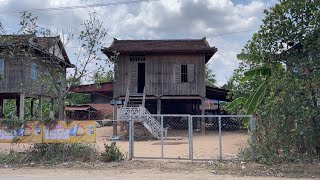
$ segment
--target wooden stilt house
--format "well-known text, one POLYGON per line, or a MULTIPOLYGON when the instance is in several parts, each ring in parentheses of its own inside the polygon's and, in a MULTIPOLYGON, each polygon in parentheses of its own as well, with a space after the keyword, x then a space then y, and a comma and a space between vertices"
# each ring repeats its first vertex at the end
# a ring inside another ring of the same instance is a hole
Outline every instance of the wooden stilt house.
POLYGON ((50 98, 53 106, 55 94, 50 87, 52 85, 51 78, 58 78, 56 85, 61 86, 62 89, 66 84, 66 69, 74 66, 70 62, 66 52, 59 36, 57 37, 37 37, 33 34, 28 35, 1 35, 0 38, 0 112, 0 118, 4 118, 4 99, 16 99, 16 114, 20 119, 24 119, 24 112, 25 98, 31 98, 31 115, 34 116, 34 100, 39 99, 39 112, 38 117, 42 117, 42 98, 50 98), (49 72, 49 70, 57 70, 53 72, 49 72))
POLYGON ((201 39, 164 40, 114 40, 110 47, 103 48, 103 52, 110 58, 115 52, 119 53, 115 63, 115 79, 113 96, 123 100, 127 99, 127 106, 143 105, 151 114, 201 114, 201 104, 204 104, 204 98, 206 97, 205 74, 205 65, 217 51, 217 48, 211 47, 205 38, 201 39))

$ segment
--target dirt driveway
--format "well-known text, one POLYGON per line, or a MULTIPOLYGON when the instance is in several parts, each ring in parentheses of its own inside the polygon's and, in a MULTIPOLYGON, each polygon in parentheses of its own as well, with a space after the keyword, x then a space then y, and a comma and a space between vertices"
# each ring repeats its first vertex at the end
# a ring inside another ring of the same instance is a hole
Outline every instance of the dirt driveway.
MULTIPOLYGON (((44 179, 49 180, 103 180, 109 179, 120 180, 148 180, 152 179, 159 180, 206 180, 212 179, 221 180, 289 180, 290 178, 277 177, 249 176, 221 175, 215 174, 207 170, 202 169, 198 169, 195 171, 184 169, 175 169, 177 165, 169 164, 169 167, 162 167, 157 166, 149 167, 141 167, 143 168, 136 167, 132 169, 124 169, 120 167, 116 167, 100 169, 92 169, 58 168, 20 168, 16 169, 8 168, 0 168, 0 180, 40 180, 44 179), (171 169, 167 169, 171 166, 171 169)), ((303 179, 308 179, 306 178, 300 178, 303 179)))
POLYGON ((211 179, 220 180, 291 180, 290 178, 262 177, 236 177, 228 175, 216 175, 205 173, 190 174, 176 173, 168 173, 158 172, 143 170, 137 172, 133 172, 130 174, 122 174, 120 175, 115 172, 109 173, 104 174, 100 172, 96 172, 86 173, 86 171, 72 171, 70 174, 70 171, 65 172, 60 170, 59 172, 54 172, 54 174, 48 170, 43 171, 36 169, 31 170, 33 171, 28 170, 28 173, 4 172, 1 170, 0 180, 8 180, 6 179, 15 180, 40 180, 44 179, 49 180, 105 180, 149 180, 153 179, 158 180, 207 180, 211 179))

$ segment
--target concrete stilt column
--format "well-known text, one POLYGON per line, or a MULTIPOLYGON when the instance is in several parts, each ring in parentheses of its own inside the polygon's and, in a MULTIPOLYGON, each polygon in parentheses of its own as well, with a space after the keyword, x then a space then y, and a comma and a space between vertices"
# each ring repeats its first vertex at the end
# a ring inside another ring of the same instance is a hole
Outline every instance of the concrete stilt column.
POLYGON ((39 96, 39 118, 41 119, 43 115, 42 108, 42 96, 39 96))
POLYGON ((19 119, 23 120, 24 118, 24 112, 25 98, 25 93, 23 92, 20 93, 19 104, 19 119))
POLYGON ((30 111, 31 117, 34 117, 35 113, 34 115, 34 98, 32 98, 31 101, 30 111))
MULTIPOLYGON (((205 115, 205 102, 203 97, 201 100, 201 115, 205 115)), ((203 116, 201 119, 201 131, 204 135, 205 133, 205 119, 203 116)))
POLYGON ((160 115, 161 113, 161 100, 159 97, 157 100, 157 115, 160 115))
POLYGON ((117 135, 117 100, 115 97, 114 102, 113 109, 114 107, 113 114, 113 134, 114 136, 117 135))
POLYGON ((4 99, 0 99, 0 118, 3 118, 4 116, 4 99))

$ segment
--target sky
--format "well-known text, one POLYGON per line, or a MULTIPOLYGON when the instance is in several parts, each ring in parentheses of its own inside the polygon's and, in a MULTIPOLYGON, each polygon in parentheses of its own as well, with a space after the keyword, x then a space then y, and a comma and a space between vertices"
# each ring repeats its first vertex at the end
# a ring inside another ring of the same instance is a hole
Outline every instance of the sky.
MULTIPOLYGON (((121 4, 121 2, 133 1, 131 0, 27 0, 0 0, 0 21, 6 29, 6 33, 15 33, 18 29, 20 14, 16 11, 44 8, 64 7, 89 5, 93 4, 120 3, 118 5, 87 8, 81 8, 69 10, 46 11, 40 12, 33 12, 33 15, 39 17, 38 26, 54 30, 66 30, 72 27, 79 27, 83 21, 89 17, 89 12, 97 12, 98 16, 104 23, 104 27, 108 30, 108 34, 102 45, 109 46, 114 38, 121 39, 198 39, 206 37, 210 45, 218 48, 218 52, 211 58, 208 64, 209 68, 213 70, 217 81, 216 85, 221 86, 226 83, 232 75, 233 70, 237 68, 239 61, 235 58, 247 41, 251 39, 253 33, 257 32, 264 16, 263 10, 275 4, 277 0, 157 0, 146 2, 121 4), (6 13, 9 11, 13 13, 6 13)), ((76 43, 71 42, 66 47, 67 52, 72 62, 75 58, 72 54, 77 47, 76 43)), ((90 68, 94 68, 93 64, 90 68)))

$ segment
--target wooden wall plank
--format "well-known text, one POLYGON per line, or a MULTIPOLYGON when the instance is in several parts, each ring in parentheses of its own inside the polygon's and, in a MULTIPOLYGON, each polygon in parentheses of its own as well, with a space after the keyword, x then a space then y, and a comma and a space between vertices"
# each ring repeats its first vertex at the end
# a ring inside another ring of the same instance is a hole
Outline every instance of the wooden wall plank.
MULTIPOLYGON (((147 95, 161 96, 166 95, 186 95, 195 96, 193 95, 204 97, 205 95, 205 58, 203 54, 189 55, 182 55, 164 54, 162 55, 147 55, 145 59, 146 66, 146 89, 147 95), (182 64, 190 64, 192 68, 189 68, 189 72, 193 68, 194 73, 192 77, 193 81, 185 83, 181 83, 176 82, 175 77, 174 66, 176 65, 181 67, 182 64)), ((129 77, 132 78, 132 75, 137 76, 137 62, 130 62, 130 55, 120 54, 117 61, 118 73, 116 79, 115 85, 116 89, 117 89, 115 93, 119 96, 125 96, 127 87, 128 87, 129 77)), ((130 86, 130 91, 136 92, 137 83, 130 86)), ((135 83, 132 79, 129 83, 135 83)))

